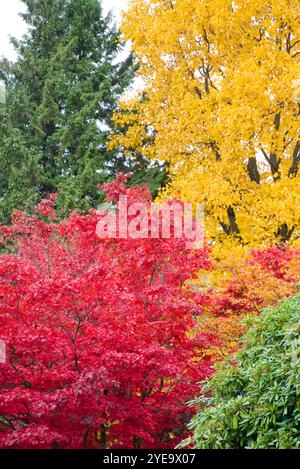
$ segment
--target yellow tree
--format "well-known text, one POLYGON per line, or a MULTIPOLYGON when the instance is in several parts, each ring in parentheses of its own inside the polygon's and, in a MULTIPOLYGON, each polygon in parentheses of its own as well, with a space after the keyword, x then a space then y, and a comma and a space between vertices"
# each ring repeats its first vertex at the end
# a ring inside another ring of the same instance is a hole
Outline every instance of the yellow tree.
POLYGON ((133 99, 124 99, 121 105, 125 111, 115 117, 120 126, 127 124, 129 130, 124 138, 115 136, 112 143, 136 150, 169 163, 171 182, 162 195, 178 195, 191 202, 205 202, 207 237, 224 250, 226 239, 247 246, 262 246, 281 241, 299 243, 300 169, 300 142, 299 131, 300 109, 300 4, 298 0, 133 0, 124 18, 122 29, 125 39, 130 40, 140 66, 139 74, 144 84, 143 91, 133 99))

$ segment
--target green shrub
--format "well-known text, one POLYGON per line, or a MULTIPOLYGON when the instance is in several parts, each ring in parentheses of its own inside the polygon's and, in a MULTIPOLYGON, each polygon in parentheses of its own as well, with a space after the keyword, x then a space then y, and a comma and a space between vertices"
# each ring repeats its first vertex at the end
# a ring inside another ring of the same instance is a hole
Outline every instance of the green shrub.
POLYGON ((242 341, 244 346, 233 358, 234 362, 218 365, 216 375, 205 384, 201 396, 196 400, 200 410, 191 424, 194 434, 192 441, 193 445, 200 449, 280 448, 300 448, 300 294, 290 299, 280 302, 276 308, 263 311, 260 317, 250 320, 250 327, 242 341))

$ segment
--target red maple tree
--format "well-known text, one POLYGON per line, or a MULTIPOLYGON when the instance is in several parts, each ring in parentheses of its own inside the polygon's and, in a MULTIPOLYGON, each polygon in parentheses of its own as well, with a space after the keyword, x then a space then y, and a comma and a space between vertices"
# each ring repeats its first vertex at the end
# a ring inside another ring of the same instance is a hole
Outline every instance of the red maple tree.
MULTIPOLYGON (((7 359, 5 364, 0 364, 0 448, 172 448, 185 434, 192 410, 185 403, 198 393, 200 381, 211 373, 210 364, 203 351, 213 338, 204 334, 194 337, 188 333, 207 298, 190 291, 185 285, 186 280, 194 277, 199 269, 209 268, 208 250, 186 250, 185 239, 97 239, 95 235, 97 223, 101 214, 93 210, 87 215, 73 213, 67 220, 59 221, 55 214, 55 198, 51 197, 39 205, 32 217, 19 212, 15 213, 12 226, 1 229, 1 240, 6 252, 0 256, 0 338, 6 343, 7 359)), ((114 201, 119 194, 126 194, 130 202, 139 201, 150 203, 151 197, 146 187, 126 188, 125 180, 121 176, 105 189, 114 201)))

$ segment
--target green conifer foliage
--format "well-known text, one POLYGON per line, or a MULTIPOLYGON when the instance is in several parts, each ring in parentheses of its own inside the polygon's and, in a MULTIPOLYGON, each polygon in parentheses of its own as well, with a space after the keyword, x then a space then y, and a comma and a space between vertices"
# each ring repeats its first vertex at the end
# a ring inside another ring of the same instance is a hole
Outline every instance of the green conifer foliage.
MULTIPOLYGON (((1 205, 0 222, 7 222, 12 209, 29 209, 39 200, 54 192, 59 192, 58 206, 65 211, 76 209, 87 210, 98 205, 99 195, 96 184, 107 180, 115 174, 119 165, 119 150, 111 151, 106 148, 106 141, 113 128, 112 115, 116 109, 118 100, 134 76, 135 68, 133 57, 124 53, 124 45, 120 41, 119 33, 110 16, 104 17, 100 1, 94 0, 23 0, 28 10, 22 15, 28 27, 28 31, 21 41, 12 40, 19 55, 15 64, 3 59, 0 65, 0 79, 6 84, 5 103, 2 103, 0 130, 0 165, 1 169, 0 188, 1 205)), ((127 162, 125 169, 135 171, 136 162, 127 162)), ((142 168, 146 181, 148 164, 144 158, 142 168)), ((161 182, 160 169, 158 171, 157 185, 161 182)))

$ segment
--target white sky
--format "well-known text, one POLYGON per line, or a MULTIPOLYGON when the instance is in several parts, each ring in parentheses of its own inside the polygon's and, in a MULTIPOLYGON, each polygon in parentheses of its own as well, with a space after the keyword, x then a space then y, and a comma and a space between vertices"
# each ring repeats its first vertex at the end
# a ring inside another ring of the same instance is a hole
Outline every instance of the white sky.
MULTIPOLYGON (((22 20, 18 15, 24 9, 24 5, 21 0, 0 0, 0 56, 5 56, 11 60, 15 59, 15 54, 12 46, 9 41, 9 35, 19 38, 25 33, 25 26, 22 20)), ((128 0, 101 0, 105 11, 106 12, 112 9, 118 21, 120 18, 120 11, 125 8, 128 0)))

